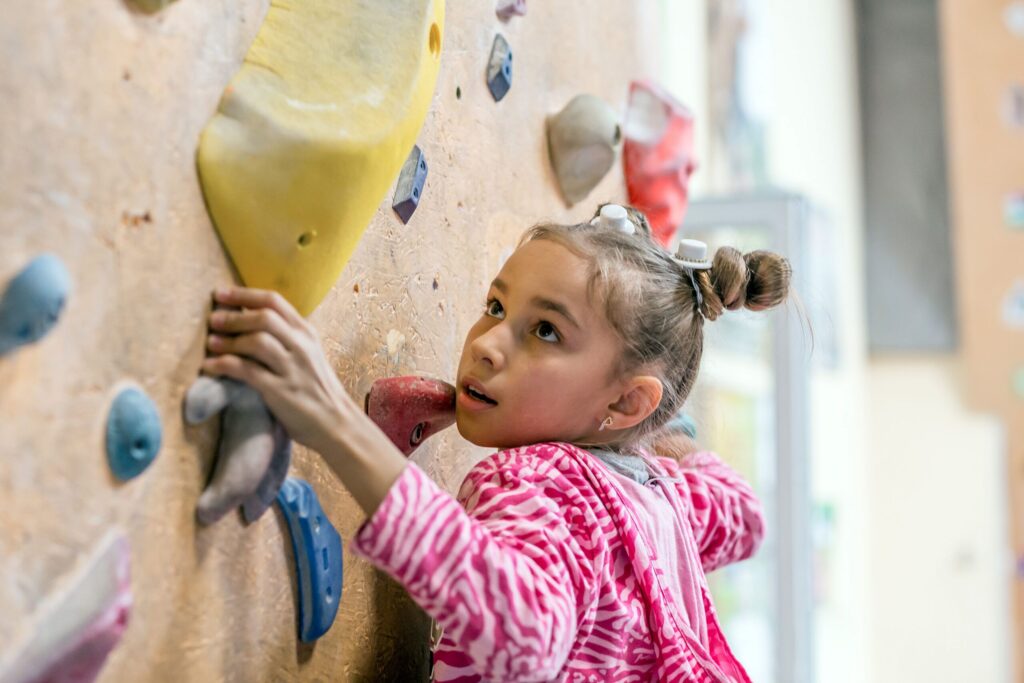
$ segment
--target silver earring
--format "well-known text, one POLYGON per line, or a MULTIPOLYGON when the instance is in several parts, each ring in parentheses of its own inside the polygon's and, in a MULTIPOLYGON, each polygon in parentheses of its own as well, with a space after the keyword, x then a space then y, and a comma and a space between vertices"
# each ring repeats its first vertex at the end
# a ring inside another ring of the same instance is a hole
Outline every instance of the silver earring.
POLYGON ((613 420, 611 416, 607 416, 602 422, 599 428, 599 431, 602 431, 608 427, 612 425, 613 420))

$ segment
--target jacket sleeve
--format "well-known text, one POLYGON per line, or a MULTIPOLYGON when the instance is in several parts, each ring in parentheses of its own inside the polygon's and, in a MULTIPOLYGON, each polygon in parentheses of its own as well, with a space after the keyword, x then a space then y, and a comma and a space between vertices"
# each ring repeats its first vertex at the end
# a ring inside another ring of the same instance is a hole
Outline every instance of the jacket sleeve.
POLYGON ((763 540, 765 528, 762 505, 748 483, 714 454, 706 451, 689 454, 681 462, 659 457, 660 462, 677 481, 676 487, 686 504, 688 516, 696 539, 703 568, 705 573, 752 556, 763 540))
POLYGON ((463 482, 458 501, 441 489, 414 464, 410 463, 371 518, 360 528, 351 549, 395 578, 444 631, 444 639, 460 653, 461 675, 476 675, 488 680, 549 680, 562 668, 575 641, 579 616, 596 597, 595 557, 602 549, 596 516, 574 498, 575 484, 564 480, 566 475, 541 462, 533 464, 499 458, 503 451, 477 465, 463 482))

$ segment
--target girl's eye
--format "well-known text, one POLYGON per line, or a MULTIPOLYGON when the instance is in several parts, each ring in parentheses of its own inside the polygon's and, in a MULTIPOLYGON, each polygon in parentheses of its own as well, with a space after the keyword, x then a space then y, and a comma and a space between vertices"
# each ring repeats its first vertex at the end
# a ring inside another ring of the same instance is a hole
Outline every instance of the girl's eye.
POLYGON ((504 310, 500 302, 496 299, 489 299, 486 304, 486 314, 497 319, 504 319, 504 310))
POLYGON ((537 337, 547 342, 560 342, 560 337, 556 328, 550 323, 546 321, 542 321, 537 327, 536 332, 537 337))
MULTIPOLYGON (((561 341, 561 337, 554 325, 547 321, 541 321, 536 327, 534 332, 537 337, 542 340, 549 343, 556 343, 561 341)), ((485 315, 500 320, 505 319, 505 311, 499 300, 493 298, 486 301, 485 315)))

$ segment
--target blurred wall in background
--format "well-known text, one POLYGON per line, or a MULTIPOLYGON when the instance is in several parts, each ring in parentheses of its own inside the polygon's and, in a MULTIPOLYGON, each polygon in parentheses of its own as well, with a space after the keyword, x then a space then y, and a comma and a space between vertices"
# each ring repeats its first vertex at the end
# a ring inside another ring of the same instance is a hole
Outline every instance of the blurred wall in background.
MULTIPOLYGON (((899 175, 907 194, 874 185, 888 200, 889 214, 865 210, 865 169, 903 156, 920 164, 944 158, 943 148, 919 149, 921 135, 898 135, 898 125, 911 123, 915 108, 929 110, 932 146, 944 143, 936 128, 940 75, 935 3, 930 0, 885 0, 888 12, 927 24, 914 32, 930 39, 895 48, 902 34, 889 25, 885 53, 858 55, 858 22, 870 3, 842 0, 812 3, 795 0, 702 0, 690 3, 662 2, 662 79, 696 113, 700 167, 694 177, 695 197, 772 185, 807 196, 831 223, 836 261, 832 329, 814 329, 816 337, 836 336, 836 356, 813 374, 811 439, 816 563, 815 680, 828 683, 999 682, 1010 681, 1009 561, 1003 429, 997 419, 968 409, 963 399, 963 367, 953 346, 948 232, 943 225, 927 225, 945 215, 949 198, 940 168, 913 175, 914 164, 881 167, 899 175), (763 126, 763 175, 730 183, 710 131, 714 70, 709 65, 709 15, 726 10, 743 14, 747 65, 747 109, 763 126), (897 355, 868 353, 868 292, 889 309, 883 314, 890 334, 898 336, 901 307, 907 335, 918 342, 897 355), (874 125, 889 127, 882 144, 865 145, 858 57, 894 58, 894 63, 867 60, 874 69, 887 69, 886 87, 873 89, 874 125), (935 300, 921 300, 922 311, 907 310, 916 298, 884 297, 886 291, 913 292, 901 278, 915 271, 947 286, 921 285, 935 300), (902 248, 876 254, 868 248, 869 235, 903 230, 902 248), (943 244, 928 244, 913 252, 917 227, 929 227, 943 244), (896 257, 894 262, 865 264, 865 253, 896 257), (931 310, 935 330, 914 321, 931 310), (944 258, 929 272, 927 254, 944 258), (899 114, 896 124, 884 117, 889 110, 899 114), (896 87, 902 77, 918 87, 896 87), (904 226, 907 215, 918 223, 904 226)), ((811 305, 825 293, 801 291, 798 296, 811 305)))

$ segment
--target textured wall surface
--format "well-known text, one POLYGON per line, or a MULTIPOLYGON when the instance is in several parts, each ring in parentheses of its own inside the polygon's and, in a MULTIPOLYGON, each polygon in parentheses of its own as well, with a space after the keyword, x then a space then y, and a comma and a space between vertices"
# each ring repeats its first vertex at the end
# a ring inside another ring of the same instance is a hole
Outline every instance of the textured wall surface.
MULTIPOLYGON (((196 142, 267 11, 263 0, 180 0, 152 17, 136 13, 117 0, 82 3, 0 0, 0 95, 0 285, 40 251, 55 251, 67 264, 76 286, 62 320, 48 337, 0 361, 0 649, 17 637, 40 602, 111 526, 124 528, 132 543, 135 607, 129 629, 100 679, 106 681, 416 680, 427 676, 427 619, 393 582, 346 553, 343 601, 335 627, 313 647, 296 643, 296 590, 286 526, 276 509, 246 528, 234 513, 210 528, 197 528, 193 508, 213 461, 217 427, 184 428, 180 400, 199 369, 210 288, 233 280, 231 267, 205 212, 195 170, 196 142), (105 462, 103 435, 108 406, 124 380, 139 383, 161 408, 164 448, 151 468, 129 484, 116 483, 105 462)), ((492 2, 449 1, 438 89, 419 140, 430 166, 424 199, 409 225, 402 226, 385 200, 336 286, 312 316, 339 376, 358 398, 382 375, 422 373, 452 380, 464 334, 482 306, 486 284, 521 230, 541 219, 584 219, 600 200, 623 199, 619 164, 585 202, 570 211, 561 203, 546 156, 543 119, 579 92, 597 93, 621 109, 630 77, 649 75, 644 49, 653 35, 648 5, 603 0, 591 4, 531 2, 528 15, 503 26, 494 16, 492 2), (512 92, 495 105, 482 77, 495 31, 499 30, 510 40, 515 56, 512 92), (406 342, 388 351, 389 331, 400 331, 406 342)), ((298 448, 291 474, 309 479, 346 542, 363 519, 356 505, 315 455, 298 448)), ((413 457, 450 492, 483 453, 448 430, 413 457)))

